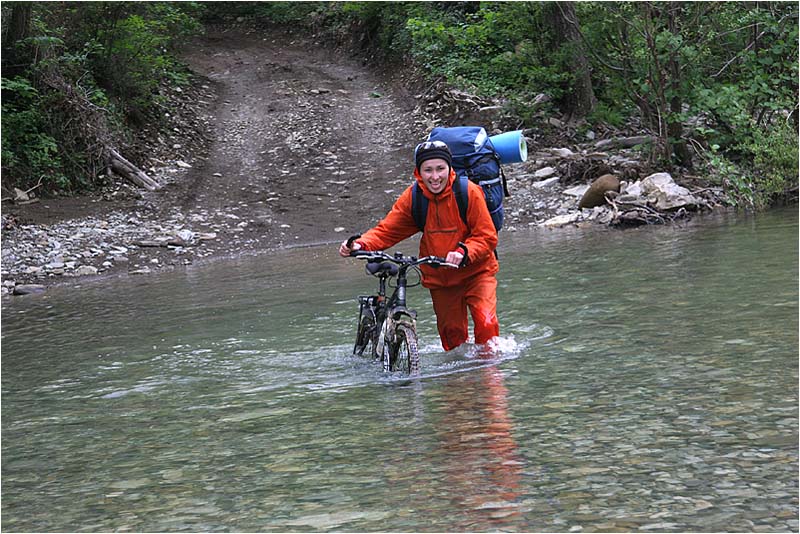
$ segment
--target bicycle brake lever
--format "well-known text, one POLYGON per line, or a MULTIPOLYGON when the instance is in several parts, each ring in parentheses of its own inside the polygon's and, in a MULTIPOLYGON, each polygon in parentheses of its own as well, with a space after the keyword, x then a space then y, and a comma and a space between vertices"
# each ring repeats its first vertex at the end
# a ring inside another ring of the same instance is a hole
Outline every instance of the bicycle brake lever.
POLYGON ((354 241, 362 236, 362 234, 355 234, 357 235, 353 235, 348 238, 346 244, 347 248, 351 248, 353 241, 354 241))

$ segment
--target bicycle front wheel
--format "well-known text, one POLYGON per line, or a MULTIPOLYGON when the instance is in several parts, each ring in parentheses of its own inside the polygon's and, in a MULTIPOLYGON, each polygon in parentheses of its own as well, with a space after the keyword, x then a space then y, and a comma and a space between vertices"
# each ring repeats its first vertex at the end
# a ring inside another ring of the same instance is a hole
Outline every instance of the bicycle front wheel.
POLYGON ((388 359, 388 370, 394 372, 399 371, 414 376, 420 374, 420 361, 417 342, 417 335, 414 326, 404 323, 398 323, 395 327, 394 341, 386 352, 386 356, 388 359))
POLYGON ((353 354, 361 357, 365 353, 373 359, 377 357, 377 347, 378 329, 374 317, 370 314, 365 314, 359 322, 353 354))

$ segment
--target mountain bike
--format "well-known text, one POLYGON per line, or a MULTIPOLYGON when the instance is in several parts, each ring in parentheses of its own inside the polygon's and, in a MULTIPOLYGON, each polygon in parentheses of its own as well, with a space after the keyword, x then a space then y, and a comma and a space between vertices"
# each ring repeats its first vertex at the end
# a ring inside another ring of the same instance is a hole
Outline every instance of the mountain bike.
POLYGON ((359 296, 359 315, 355 345, 352 354, 362 356, 366 352, 371 358, 382 361, 384 372, 394 372, 399 371, 413 376, 419 374, 420 367, 416 326, 416 311, 407 307, 406 289, 420 284, 408 285, 408 270, 416 271, 421 276, 418 266, 424 264, 440 267, 459 267, 446 262, 444 258, 429 256, 418 258, 414 256, 405 256, 397 251, 393 256, 383 252, 353 251, 350 256, 367 261, 366 272, 378 278, 378 294, 359 296), (387 287, 390 281, 396 278, 393 293, 387 299, 387 287))

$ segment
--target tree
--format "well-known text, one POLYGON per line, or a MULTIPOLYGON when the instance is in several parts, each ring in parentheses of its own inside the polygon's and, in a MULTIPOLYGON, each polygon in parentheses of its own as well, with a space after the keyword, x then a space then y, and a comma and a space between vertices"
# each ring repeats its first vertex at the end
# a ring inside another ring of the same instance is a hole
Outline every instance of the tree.
POLYGON ((672 2, 662 3, 644 2, 640 4, 643 14, 643 29, 649 57, 651 61, 651 67, 648 71, 648 82, 654 90, 650 103, 655 106, 661 156, 667 160, 674 155, 680 164, 687 167, 691 167, 691 155, 683 135, 682 111, 684 95, 682 90, 683 82, 678 50, 683 44, 680 15, 683 11, 683 2, 672 2))
POLYGON ((22 58, 19 52, 19 48, 22 42, 30 36, 31 18, 33 4, 29 2, 14 2, 11 7, 10 21, 7 28, 3 31, 3 44, 2 48, 3 56, 3 75, 6 77, 21 72, 28 64, 20 64, 22 58))
POLYGON ((555 48, 560 48, 566 55, 567 67, 572 77, 571 86, 562 99, 564 112, 571 117, 583 118, 589 114, 595 107, 597 100, 595 96, 591 79, 591 66, 583 49, 583 40, 573 2, 548 2, 544 14, 547 22, 553 30, 552 41, 551 45, 555 48))
POLYGON ((602 23, 595 22, 594 32, 602 37, 593 36, 595 41, 593 56, 598 66, 604 68, 614 87, 626 94, 639 110, 642 120, 656 135, 652 156, 664 162, 674 161, 686 167, 691 166, 692 158, 684 131, 685 105, 690 96, 697 66, 698 35, 697 26, 714 4, 705 2, 688 4, 681 2, 639 2, 604 4, 601 12, 595 15, 602 23))

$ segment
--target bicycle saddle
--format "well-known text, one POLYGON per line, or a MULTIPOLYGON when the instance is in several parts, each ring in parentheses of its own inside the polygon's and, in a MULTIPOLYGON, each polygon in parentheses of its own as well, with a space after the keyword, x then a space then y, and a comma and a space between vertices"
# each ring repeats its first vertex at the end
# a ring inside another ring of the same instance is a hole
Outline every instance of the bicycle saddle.
POLYGON ((369 274, 374 275, 378 275, 385 272, 390 276, 397 276, 399 269, 397 265, 390 262, 378 262, 370 263, 369 261, 366 265, 366 270, 369 274))

